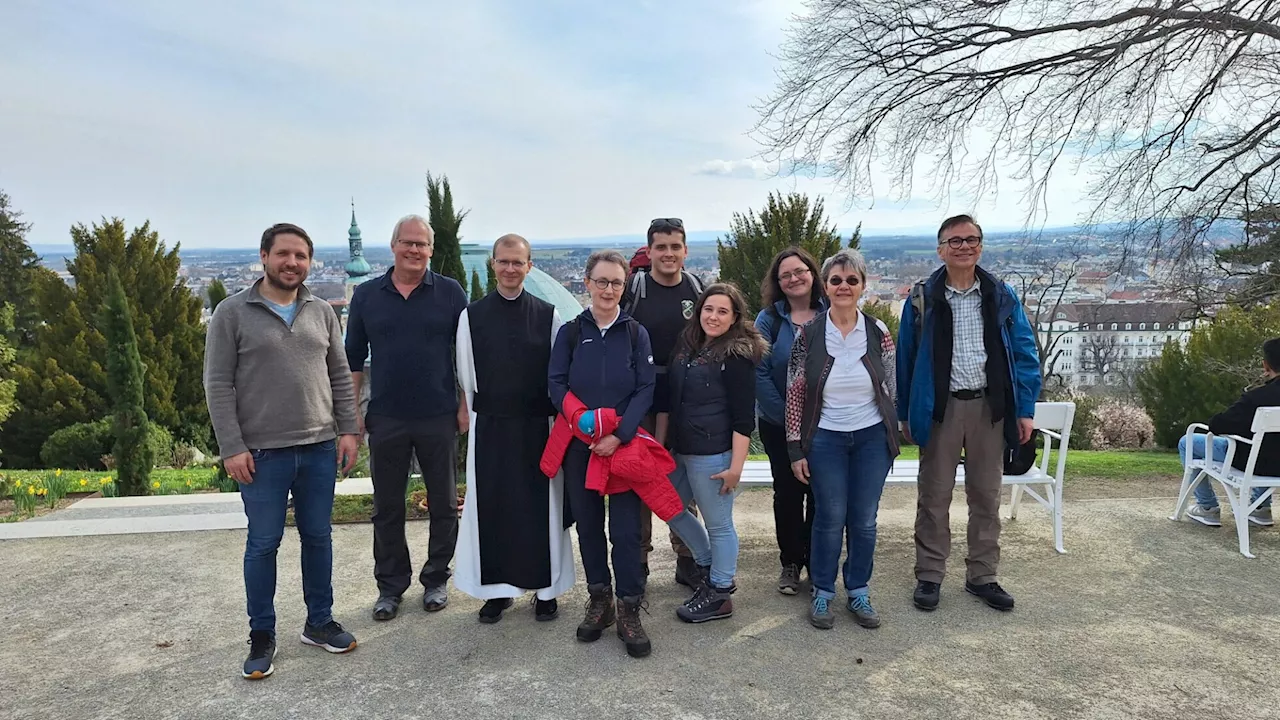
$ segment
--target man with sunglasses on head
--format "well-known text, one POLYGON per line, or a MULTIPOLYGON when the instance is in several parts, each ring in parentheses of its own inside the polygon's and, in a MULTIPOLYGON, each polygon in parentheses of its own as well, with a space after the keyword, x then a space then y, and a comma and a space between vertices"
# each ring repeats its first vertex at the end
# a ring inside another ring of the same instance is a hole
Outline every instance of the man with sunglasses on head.
POLYGON ((939 229, 937 252, 944 266, 913 288, 900 325, 897 361, 898 414, 905 438, 921 447, 915 532, 917 585, 912 599, 917 609, 936 610, 951 544, 949 511, 962 451, 969 516, 967 529, 968 551, 965 590, 997 610, 1012 610, 1015 599, 998 584, 1000 502, 1005 453, 1027 442, 1032 435, 1035 406, 1042 382, 1034 333, 1014 290, 979 265, 984 237, 980 226, 968 214, 948 218, 939 229))
MULTIPOLYGON (((667 365, 680 334, 691 317, 704 286, 697 277, 683 269, 688 254, 684 224, 680 218, 659 218, 652 220, 647 232, 647 248, 651 269, 647 272, 636 270, 629 279, 622 303, 623 309, 646 329, 650 337, 656 374, 652 406, 642 424, 660 442, 666 443, 669 395, 667 384, 667 365)), ((673 550, 677 553, 676 583, 695 588, 698 584, 697 565, 687 547, 673 531, 670 535, 673 550)), ((641 514, 641 542, 646 576, 648 571, 648 556, 652 549, 652 513, 645 509, 641 514)))

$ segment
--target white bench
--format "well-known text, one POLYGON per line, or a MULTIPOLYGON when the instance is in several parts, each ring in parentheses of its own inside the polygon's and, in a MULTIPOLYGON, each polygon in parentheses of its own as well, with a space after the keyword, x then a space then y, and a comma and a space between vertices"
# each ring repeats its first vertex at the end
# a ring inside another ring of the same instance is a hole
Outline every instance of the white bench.
POLYGON ((1212 462, 1214 436, 1203 423, 1194 423, 1188 426, 1186 433, 1186 452, 1188 457, 1175 510, 1170 519, 1179 522, 1185 513, 1193 496, 1193 490, 1201 482, 1217 481, 1222 487, 1235 519, 1240 553, 1248 558, 1256 558, 1249 550, 1248 516, 1280 487, 1280 477, 1254 475, 1254 471, 1261 443, 1265 435, 1280 433, 1280 407, 1265 407, 1256 409, 1251 428, 1253 435, 1252 439, 1234 435, 1225 436, 1228 442, 1228 450, 1224 463, 1212 462), (1193 436, 1197 433, 1205 435, 1205 458, 1192 460, 1193 436), (1232 464, 1242 444, 1249 446, 1245 470, 1236 469, 1232 464), (1251 500, 1252 490, 1259 487, 1268 488, 1256 501, 1251 500))
MULTIPOLYGON (((1049 511, 1053 521, 1055 548, 1059 553, 1065 553, 1063 541, 1062 491, 1069 440, 1076 405, 1070 402, 1050 403, 1036 403, 1034 423, 1044 438, 1044 445, 1040 454, 1039 463, 1024 475, 1007 475, 1003 477, 1003 484, 1011 487, 1010 519, 1016 519, 1023 493, 1036 500, 1049 511), (1058 451, 1055 463, 1051 466, 1051 452, 1058 451)), ((897 459, 885 481, 887 485, 915 485, 918 481, 919 461, 897 459)), ((751 486, 772 485, 772 477, 768 461, 750 461, 745 464, 741 484, 751 486)), ((964 465, 957 469, 957 486, 964 483, 964 465)))

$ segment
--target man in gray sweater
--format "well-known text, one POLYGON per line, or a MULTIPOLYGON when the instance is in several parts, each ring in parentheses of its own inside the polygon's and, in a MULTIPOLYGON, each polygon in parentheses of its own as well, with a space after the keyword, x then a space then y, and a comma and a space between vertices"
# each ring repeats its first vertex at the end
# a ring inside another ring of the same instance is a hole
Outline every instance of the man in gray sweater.
POLYGON ((356 639, 333 619, 331 516, 339 459, 345 474, 356 463, 359 438, 355 395, 336 313, 325 301, 313 297, 305 286, 314 247, 307 233, 293 224, 276 224, 263 233, 259 250, 265 277, 219 304, 207 328, 204 380, 208 406, 225 471, 238 482, 248 521, 244 574, 250 629, 250 652, 241 671, 246 679, 260 679, 272 675, 275 650, 276 553, 283 535, 290 493, 300 540, 303 589, 308 615, 300 641, 339 654, 356 648, 356 639))

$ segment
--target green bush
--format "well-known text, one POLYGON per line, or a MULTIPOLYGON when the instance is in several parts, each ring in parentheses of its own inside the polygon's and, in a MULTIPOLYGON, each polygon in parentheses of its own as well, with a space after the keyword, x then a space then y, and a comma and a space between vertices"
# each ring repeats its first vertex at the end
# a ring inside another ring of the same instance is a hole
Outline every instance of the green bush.
POLYGON ((171 464, 174 456, 174 441, 170 432, 164 427, 151 421, 147 427, 147 444, 151 449, 152 456, 154 465, 171 464))
POLYGON ((114 441, 110 419, 104 419, 95 422, 74 424, 54 432, 46 441, 41 450, 41 460, 46 467, 85 470, 96 470, 103 469, 102 456, 110 453, 114 441))

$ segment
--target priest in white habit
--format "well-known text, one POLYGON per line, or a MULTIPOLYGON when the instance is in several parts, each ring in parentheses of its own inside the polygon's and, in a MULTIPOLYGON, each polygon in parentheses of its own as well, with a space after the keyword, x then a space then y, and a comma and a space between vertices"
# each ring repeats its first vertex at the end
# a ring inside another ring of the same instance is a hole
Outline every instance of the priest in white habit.
POLYGON ((471 412, 466 471, 466 493, 459 527, 454 584, 461 592, 486 601, 478 615, 481 623, 497 623, 516 598, 535 590, 534 610, 537 621, 554 620, 558 615, 557 598, 575 584, 571 537, 564 521, 563 475, 548 480, 538 467, 556 413, 548 394, 548 366, 552 344, 562 322, 552 305, 524 290, 524 280, 533 265, 530 243, 520 235, 508 234, 495 241, 491 261, 497 280, 497 290, 470 304, 459 320, 456 345, 458 377, 471 412))

